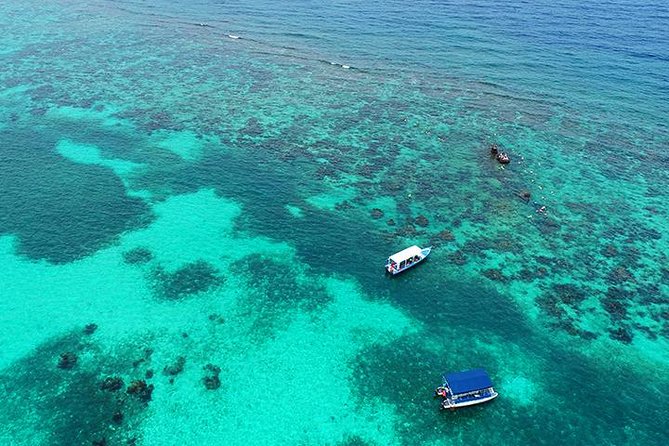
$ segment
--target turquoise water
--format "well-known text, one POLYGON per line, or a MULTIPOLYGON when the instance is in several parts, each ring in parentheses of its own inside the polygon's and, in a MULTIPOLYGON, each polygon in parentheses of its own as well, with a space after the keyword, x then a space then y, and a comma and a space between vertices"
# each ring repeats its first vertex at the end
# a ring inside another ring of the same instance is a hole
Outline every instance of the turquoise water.
POLYGON ((551 2, 371 1, 297 2, 132 1, 48 2, 6 0, 0 4, 0 267, 0 395, 5 404, 0 417, 0 445, 473 444, 667 444, 669 424, 663 393, 669 383, 669 284, 667 223, 669 215, 669 8, 662 2, 551 2), (442 372, 485 366, 501 396, 492 403, 454 413, 440 412, 432 394, 442 372), (435 246, 428 262, 391 280, 382 273, 385 257, 412 244, 435 246), (511 154, 512 163, 503 168, 488 156, 488 145, 495 141, 511 154))

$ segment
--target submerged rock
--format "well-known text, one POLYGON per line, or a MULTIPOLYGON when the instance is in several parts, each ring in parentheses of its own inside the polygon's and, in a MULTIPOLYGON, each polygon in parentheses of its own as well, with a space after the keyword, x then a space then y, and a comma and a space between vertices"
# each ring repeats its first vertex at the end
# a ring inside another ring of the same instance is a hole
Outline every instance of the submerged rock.
POLYGON ((96 331, 98 327, 97 324, 93 323, 91 323, 86 325, 83 331, 85 335, 91 335, 96 331))
POLYGON ((244 135, 254 137, 258 137, 263 135, 264 131, 263 127, 257 118, 252 117, 247 120, 244 128, 240 131, 244 135))
POLYGON ((494 269, 489 269, 482 271, 482 274, 486 277, 491 280, 503 282, 506 282, 508 279, 503 273, 500 269, 496 269, 492 268, 494 269))
POLYGON ((526 190, 522 190, 518 193, 518 197, 522 199, 526 203, 530 201, 531 195, 530 191, 526 190))
POLYGON ((72 352, 65 352, 60 355, 58 362, 58 368, 65 369, 72 369, 76 364, 78 360, 78 356, 72 352))
POLYGON ((223 282, 223 278, 219 276, 219 272, 213 265, 201 260, 185 265, 176 271, 171 273, 159 268, 155 271, 156 286, 157 290, 162 297, 171 300, 177 300, 192 295, 207 291, 223 282))
POLYGON ((415 224, 421 227, 427 227, 429 224, 429 220, 425 216, 421 214, 415 220, 415 224))
POLYGON ((153 352, 153 348, 145 348, 144 351, 143 357, 132 362, 133 367, 137 367, 141 364, 150 360, 153 352))
POLYGON ((560 301, 572 307, 574 307, 584 301, 588 297, 590 290, 586 289, 582 289, 574 285, 570 284, 557 284, 553 286, 553 290, 556 295, 560 301))
POLYGON ((585 340, 592 340, 597 338, 596 334, 592 332, 578 328, 574 323, 574 322, 568 319, 563 319, 558 321, 551 324, 550 325, 555 328, 563 331, 572 336, 577 336, 585 340))
POLYGON ((349 210, 354 208, 353 204, 346 200, 342 202, 335 204, 335 210, 340 211, 344 211, 349 210))
POLYGON ((540 308, 547 314, 557 319, 562 319, 566 316, 566 312, 562 307, 558 298, 553 294, 545 294, 538 297, 536 301, 540 308))
POLYGON ((221 315, 215 313, 208 315, 208 319, 212 322, 219 324, 221 324, 225 323, 225 318, 221 315))
POLYGON ((521 253, 522 248, 520 245, 513 237, 507 236, 502 236, 495 241, 495 250, 499 252, 521 253))
POLYGON ((450 262, 454 263, 456 265, 460 266, 464 265, 467 261, 467 259, 465 255, 462 251, 455 251, 448 256, 450 262))
POLYGON ((382 210, 378 208, 375 208, 371 210, 371 217, 374 219, 378 219, 382 218, 385 214, 384 214, 383 210, 382 210))
POLYGON ((410 223, 406 224, 396 232, 397 235, 401 237, 410 237, 415 235, 417 231, 414 225, 410 223))
POLYGON ((99 386, 100 390, 103 390, 113 392, 120 390, 123 387, 124 383, 123 379, 119 377, 107 377, 101 382, 99 386))
POLYGON ((148 403, 151 399, 154 388, 153 384, 149 385, 143 380, 136 380, 131 382, 126 392, 130 395, 137 397, 141 402, 148 403))
POLYGON ((660 269, 661 277, 662 275, 662 280, 667 281, 669 281, 669 268, 663 267, 660 269))
POLYGON ((185 365, 186 359, 184 356, 179 356, 173 363, 166 366, 163 370, 163 374, 170 376, 175 376, 179 374, 183 371, 185 365))
POLYGON ((618 255, 618 250, 614 245, 608 244, 602 251, 602 255, 609 258, 614 257, 618 255))
POLYGON ((443 230, 437 234, 437 238, 442 241, 451 241, 455 240, 455 238, 452 232, 448 230, 443 230))
POLYGON ((386 224, 389 226, 395 226, 396 224, 395 220, 391 218, 392 219, 387 220, 386 224))
POLYGON ((149 249, 141 247, 137 247, 130 250, 124 253, 123 256, 124 262, 131 265, 136 265, 143 264, 147 263, 153 259, 153 254, 149 249))
POLYGON ((631 343, 633 339, 632 335, 627 328, 621 327, 616 329, 609 332, 609 336, 613 339, 621 342, 627 344, 631 343))
POLYGON ((624 319, 627 315, 627 310, 623 303, 617 300, 608 298, 603 301, 603 306, 605 310, 609 313, 613 320, 617 320, 624 319))
POLYGON ((209 372, 203 379, 203 383, 206 389, 213 390, 217 389, 221 386, 221 382, 219 377, 221 368, 212 364, 208 364, 203 368, 209 372))
POLYGON ((221 384, 220 379, 218 375, 215 375, 211 376, 207 376, 203 378, 204 386, 205 384, 206 389, 210 390, 214 390, 219 388, 221 384))
POLYGON ((634 277, 629 270, 628 271, 625 267, 619 266, 612 271, 608 276, 609 282, 616 284, 622 284, 628 282, 634 281, 634 277))
POLYGON ((114 413, 112 417, 112 422, 116 424, 121 424, 124 418, 124 416, 122 412, 120 411, 118 411, 114 413))

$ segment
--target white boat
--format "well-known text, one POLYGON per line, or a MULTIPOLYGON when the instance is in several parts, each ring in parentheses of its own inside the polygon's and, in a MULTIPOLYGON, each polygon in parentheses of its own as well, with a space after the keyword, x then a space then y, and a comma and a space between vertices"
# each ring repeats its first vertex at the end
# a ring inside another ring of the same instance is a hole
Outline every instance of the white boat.
POLYGON ((498 393, 494 390, 493 385, 486 371, 482 369, 473 369, 473 370, 451 373, 444 376, 444 384, 436 389, 435 394, 443 399, 441 406, 442 409, 455 409, 487 402, 497 397, 498 393))
POLYGON ((385 266, 387 272, 395 275, 421 262, 430 254, 432 247, 422 248, 414 245, 390 256, 387 260, 385 266))

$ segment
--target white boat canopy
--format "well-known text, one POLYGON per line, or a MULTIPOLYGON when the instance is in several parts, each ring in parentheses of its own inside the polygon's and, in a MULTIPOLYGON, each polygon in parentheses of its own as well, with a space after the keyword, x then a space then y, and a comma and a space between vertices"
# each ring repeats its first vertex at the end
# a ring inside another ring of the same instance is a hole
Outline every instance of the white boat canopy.
POLYGON ((399 252, 389 257, 390 260, 395 263, 399 263, 410 258, 417 256, 422 257, 422 252, 420 247, 414 245, 399 252))

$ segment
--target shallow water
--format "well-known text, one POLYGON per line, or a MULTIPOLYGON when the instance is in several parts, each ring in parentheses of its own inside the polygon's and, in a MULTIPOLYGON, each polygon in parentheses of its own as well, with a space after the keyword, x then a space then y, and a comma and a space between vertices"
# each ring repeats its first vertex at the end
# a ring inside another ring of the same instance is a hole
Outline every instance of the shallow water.
POLYGON ((669 8, 659 2, 531 2, 318 2, 106 1, 6 2, 0 4, 0 189, 0 341, 0 391, 7 408, 0 416, 0 444, 129 444, 327 444, 665 444, 669 420, 661 397, 669 372, 669 272, 667 262, 669 134, 664 118, 669 114, 669 8), (443 372, 485 366, 501 396, 491 404, 453 413, 441 413, 431 395, 443 372), (391 280, 379 268, 386 256, 412 244, 435 246, 427 262, 391 280), (510 153, 512 163, 503 168, 487 155, 493 141, 510 153), (103 384, 109 376, 123 379, 117 390, 103 384), (74 364, 60 359, 66 351, 77 355, 74 364))

